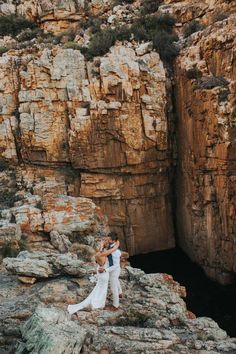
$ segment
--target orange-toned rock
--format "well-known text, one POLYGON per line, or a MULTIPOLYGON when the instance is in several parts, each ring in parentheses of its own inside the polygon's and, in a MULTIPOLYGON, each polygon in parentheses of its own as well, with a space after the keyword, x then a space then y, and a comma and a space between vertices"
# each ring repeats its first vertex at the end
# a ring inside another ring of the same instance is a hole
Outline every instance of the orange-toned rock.
POLYGON ((232 64, 232 59, 235 48, 236 28, 235 16, 232 16, 222 22, 218 22, 204 31, 193 35, 188 47, 182 50, 176 64, 176 71, 178 126, 179 166, 176 186, 177 194, 177 217, 179 240, 181 246, 193 260, 200 264, 208 275, 222 283, 226 283, 235 279, 235 274, 236 220, 236 205, 235 162, 236 158, 235 141, 235 110, 236 76, 235 65, 232 64))
MULTIPOLYGON (((15 130, 0 130, 0 146, 2 140, 2 155, 15 162, 23 160, 26 164, 17 167, 17 182, 19 187, 33 192, 41 196, 47 193, 59 193, 92 198, 108 217, 110 226, 118 232, 123 248, 133 254, 174 247, 171 201, 171 145, 168 141, 168 132, 173 121, 167 119, 167 106, 170 98, 166 88, 170 86, 163 64, 157 53, 151 51, 150 45, 141 47, 135 44, 116 44, 106 56, 87 63, 81 53, 77 50, 59 48, 16 51, 0 59, 0 64, 2 71, 3 99, 11 102, 2 115, 2 120, 6 125, 12 112, 20 112, 15 118, 15 130), (7 79, 13 67, 20 73, 11 80, 7 79), (13 133, 15 149, 9 149, 4 142, 11 141, 13 133), (15 79, 18 83, 16 92, 15 79)), ((71 222, 66 216, 62 221, 67 225, 71 222)))

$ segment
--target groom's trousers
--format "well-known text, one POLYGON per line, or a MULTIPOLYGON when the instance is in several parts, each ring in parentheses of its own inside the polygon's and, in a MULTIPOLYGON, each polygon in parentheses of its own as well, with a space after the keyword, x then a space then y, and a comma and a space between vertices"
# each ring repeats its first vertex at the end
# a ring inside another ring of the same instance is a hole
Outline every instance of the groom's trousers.
POLYGON ((113 299, 113 306, 115 307, 119 307, 119 295, 121 292, 121 287, 119 281, 120 271, 120 267, 117 267, 117 268, 110 272, 109 277, 110 285, 112 293, 113 299))

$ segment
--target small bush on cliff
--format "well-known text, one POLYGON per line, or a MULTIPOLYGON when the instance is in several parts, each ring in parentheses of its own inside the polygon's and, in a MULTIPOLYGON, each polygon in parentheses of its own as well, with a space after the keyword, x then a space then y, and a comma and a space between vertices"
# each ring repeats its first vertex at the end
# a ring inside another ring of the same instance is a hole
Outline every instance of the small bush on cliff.
POLYGON ((175 34, 171 34, 163 31, 156 34, 153 38, 153 46, 159 53, 162 60, 168 62, 172 62, 174 59, 178 54, 179 50, 174 43, 177 39, 178 38, 175 34))
POLYGON ((136 310, 137 309, 129 309, 125 314, 125 316, 121 316, 116 320, 115 325, 118 326, 127 326, 140 327, 144 328, 149 326, 149 322, 151 318, 152 317, 148 314, 144 312, 136 310))
POLYGON ((1 55, 8 51, 8 48, 6 47, 0 47, 0 55, 1 55))
POLYGON ((116 40, 123 40, 127 39, 127 41, 130 37, 130 31, 128 27, 124 26, 119 28, 113 29, 107 28, 97 33, 93 36, 91 40, 88 48, 82 48, 81 50, 83 54, 88 58, 86 59, 91 59, 96 56, 100 56, 106 54, 113 45, 115 44, 116 40))
POLYGON ((1 258, 12 257, 16 257, 20 251, 28 250, 28 246, 25 238, 21 238, 19 241, 13 240, 15 241, 5 243, 1 249, 0 250, 0 255, 3 257, 1 258))
POLYGON ((16 195, 14 191, 8 191, 4 190, 0 192, 0 205, 3 205, 5 207, 13 207, 15 202, 18 200, 16 195))
POLYGON ((8 169, 9 168, 9 164, 8 161, 4 160, 5 159, 0 159, 0 172, 4 172, 3 171, 8 169))
POLYGON ((8 242, 0 249, 0 256, 1 254, 2 258, 11 257, 16 257, 19 252, 18 249, 18 245, 17 248, 12 243, 8 242))
POLYGON ((223 20, 229 17, 229 13, 225 12, 217 12, 215 13, 213 18, 214 22, 220 21, 224 21, 223 20))
POLYGON ((114 6, 118 5, 127 4, 131 4, 136 0, 113 0, 113 4, 114 6))
POLYGON ((159 52, 161 59, 167 62, 172 62, 172 61, 178 53, 178 48, 174 42, 178 40, 178 36, 173 33, 173 27, 175 23, 175 19, 169 14, 164 14, 160 15, 146 15, 138 17, 131 26, 127 26, 112 28, 106 28, 95 33, 92 37, 88 48, 81 48, 81 51, 89 60, 96 56, 100 56, 106 54, 113 45, 115 44, 116 40, 122 41, 134 38, 137 42, 144 41, 153 41, 153 48, 159 52))
POLYGON ((203 77, 198 80, 197 84, 197 88, 200 89, 211 89, 215 87, 226 87, 230 84, 229 83, 224 77, 212 76, 208 76, 210 77, 203 77))
POLYGON ((218 101, 219 103, 227 101, 229 93, 230 93, 228 89, 223 89, 223 90, 219 92, 218 97, 218 101))
POLYGON ((66 43, 65 42, 64 47, 65 49, 69 49, 80 50, 81 48, 81 46, 75 42, 71 41, 70 41, 66 43))
POLYGON ((169 14, 163 14, 165 15, 153 16, 147 16, 141 17, 135 22, 131 28, 135 40, 139 41, 144 40, 153 42, 153 48, 157 50, 160 55, 161 59, 167 62, 172 62, 172 61, 178 53, 178 49, 174 42, 178 40, 178 36, 173 33, 173 27, 175 23, 175 19, 169 14))
POLYGON ((163 1, 161 0, 142 0, 141 3, 142 9, 142 13, 145 14, 149 14, 153 13, 157 11, 160 5, 163 1))
POLYGON ((192 34, 199 31, 203 30, 206 27, 198 22, 199 21, 194 20, 190 22, 185 25, 183 29, 184 35, 185 38, 190 36, 192 34))
POLYGON ((195 67, 193 68, 192 68, 186 71, 186 75, 188 79, 197 79, 201 77, 202 75, 201 71, 199 70, 195 67))
POLYGON ((14 15, 9 15, 7 16, 0 16, 0 36, 10 35, 15 36, 18 34, 23 30, 28 29, 26 28, 32 29, 37 28, 36 24, 28 20, 23 17, 14 15))
POLYGON ((38 37, 38 36, 43 35, 43 31, 41 29, 37 28, 32 29, 28 28, 24 30, 17 36, 17 38, 19 42, 28 41, 38 37))

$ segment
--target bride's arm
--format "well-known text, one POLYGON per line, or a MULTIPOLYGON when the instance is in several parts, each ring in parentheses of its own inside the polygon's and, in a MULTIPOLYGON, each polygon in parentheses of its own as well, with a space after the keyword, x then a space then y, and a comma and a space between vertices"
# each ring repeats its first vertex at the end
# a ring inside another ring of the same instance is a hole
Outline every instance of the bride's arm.
POLYGON ((110 249, 109 250, 105 250, 101 253, 105 256, 107 256, 111 254, 119 248, 120 244, 120 242, 118 241, 116 241, 114 246, 110 249))

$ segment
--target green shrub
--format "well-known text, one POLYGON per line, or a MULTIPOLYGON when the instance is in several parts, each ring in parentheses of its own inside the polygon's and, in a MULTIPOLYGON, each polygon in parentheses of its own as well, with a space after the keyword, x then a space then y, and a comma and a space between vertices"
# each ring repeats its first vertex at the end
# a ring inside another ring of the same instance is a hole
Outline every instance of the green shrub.
POLYGON ((229 93, 230 93, 228 89, 223 89, 223 90, 219 92, 218 97, 218 103, 220 103, 226 101, 227 101, 229 93))
POLYGON ((101 28, 102 21, 99 17, 93 16, 92 18, 91 16, 87 22, 87 28, 90 28, 91 33, 93 33, 93 34, 99 31, 100 31, 100 26, 101 28))
POLYGON ((0 172, 4 172, 3 171, 8 169, 9 168, 9 164, 8 161, 4 160, 5 159, 0 159, 0 172))
POLYGON ((17 38, 19 42, 28 41, 32 39, 36 38, 40 35, 42 35, 42 30, 38 28, 35 28, 33 29, 28 28, 24 30, 17 36, 17 38))
POLYGON ((18 198, 15 194, 15 192, 3 190, 3 191, 0 192, 0 204, 4 204, 2 205, 9 207, 13 207, 15 202, 19 199, 16 198, 18 198))
POLYGON ((1 55, 8 51, 9 49, 6 47, 0 47, 0 55, 1 55))
POLYGON ((195 67, 193 68, 192 68, 186 71, 186 75, 188 79, 197 79, 201 77, 202 75, 201 71, 199 70, 195 67))
POLYGON ((28 250, 28 246, 25 238, 21 238, 19 241, 13 240, 15 241, 5 243, 1 249, 0 250, 0 255, 3 257, 1 258, 12 257, 16 257, 20 251, 28 250))
POLYGON ((36 28, 36 24, 28 20, 23 17, 14 15, 9 15, 7 16, 0 16, 0 36, 10 35, 15 36, 21 32, 23 30, 28 29, 26 28, 32 29, 36 28))
POLYGON ((228 15, 230 14, 222 12, 218 12, 214 14, 213 18, 214 22, 221 21, 222 21, 230 16, 228 15))
POLYGON ((201 24, 197 21, 196 20, 192 20, 192 21, 186 24, 183 29, 184 35, 185 38, 196 32, 203 30, 205 27, 205 26, 201 24))
POLYGON ((81 46, 75 42, 71 41, 70 41, 66 43, 65 43, 63 47, 66 49, 71 49, 80 50, 81 48, 81 46))
POLYGON ((174 42, 177 41, 177 37, 175 34, 171 34, 163 31, 161 33, 161 31, 157 33, 156 33, 153 38, 153 48, 157 50, 158 54, 159 53, 162 60, 171 63, 178 54, 179 50, 176 46, 174 42))
POLYGON ((19 252, 20 251, 16 249, 12 243, 8 242, 7 243, 3 245, 4 246, 0 249, 0 253, 3 258, 10 257, 16 257, 19 252))
POLYGON ((145 41, 153 41, 153 48, 158 51, 162 60, 169 62, 173 60, 178 53, 178 50, 174 42, 178 40, 178 37, 173 33, 173 27, 175 23, 175 19, 168 14, 157 16, 152 16, 148 15, 138 19, 131 27, 131 31, 134 35, 134 39, 138 41, 144 40, 145 41))
POLYGON ((89 59, 91 59, 96 56, 100 56, 106 54, 113 45, 115 44, 116 40, 121 40, 130 39, 130 31, 127 26, 122 26, 124 27, 113 29, 107 28, 95 34, 94 35, 91 40, 88 48, 82 48, 81 50, 84 55, 89 59))
POLYGON ((114 0, 113 3, 114 6, 118 5, 127 4, 131 4, 136 0, 114 0))
POLYGON ((212 76, 210 77, 203 77, 198 80, 197 84, 197 88, 200 89, 211 89, 215 87, 226 87, 230 84, 229 83, 224 77, 212 76))
POLYGON ((161 0, 142 0, 141 4, 142 8, 142 13, 147 14, 151 14, 157 11, 160 5, 163 1, 161 0))
POLYGON ((150 315, 144 312, 136 310, 137 309, 129 309, 129 310, 125 312, 123 316, 121 316, 116 320, 115 325, 118 326, 128 326, 139 327, 143 328, 148 327, 148 322, 150 319, 150 315))
POLYGON ((173 27, 175 23, 175 19, 169 14, 163 14, 161 15, 149 15, 141 16, 130 26, 116 27, 115 29, 107 28, 99 31, 93 35, 88 48, 81 48, 81 52, 85 55, 87 59, 91 59, 96 56, 100 56, 106 54, 113 45, 115 44, 116 40, 124 41, 125 40, 129 40, 133 37, 136 41, 152 41, 154 49, 158 51, 162 60, 171 62, 179 52, 174 42, 178 40, 178 37, 173 32, 173 27))

